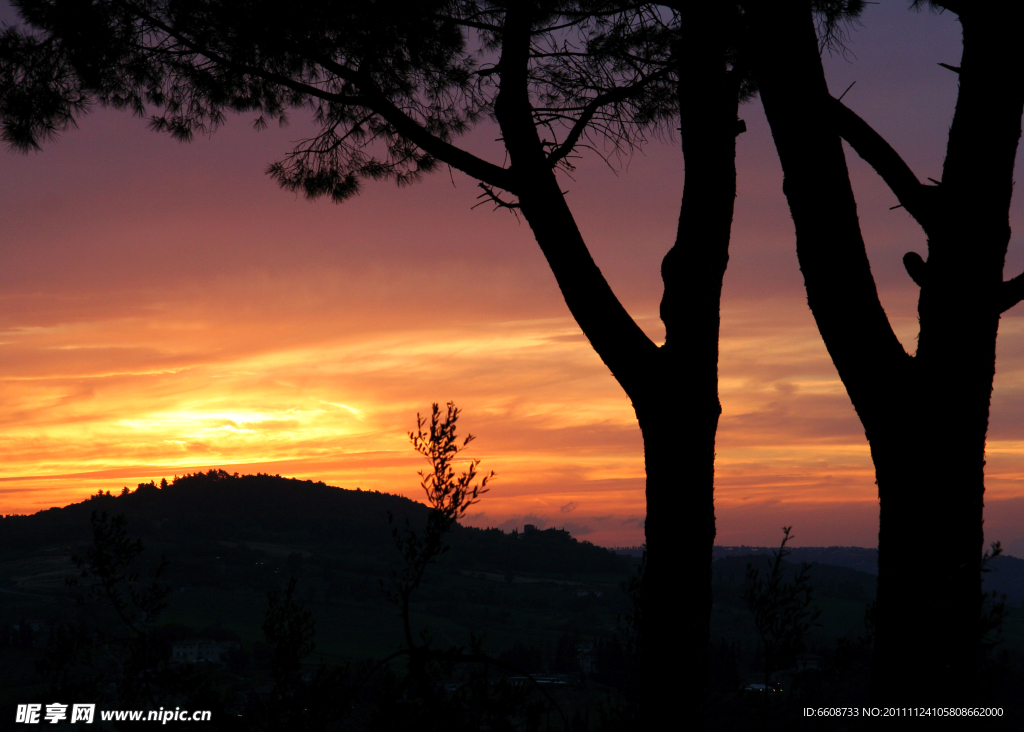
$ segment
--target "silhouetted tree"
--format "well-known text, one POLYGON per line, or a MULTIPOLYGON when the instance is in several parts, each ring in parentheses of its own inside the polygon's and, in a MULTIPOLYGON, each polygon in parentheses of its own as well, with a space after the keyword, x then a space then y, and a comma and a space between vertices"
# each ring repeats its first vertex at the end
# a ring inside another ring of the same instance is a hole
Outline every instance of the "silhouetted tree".
POLYGON ((388 596, 399 608, 405 646, 385 661, 403 657, 407 662, 407 674, 377 708, 371 727, 382 730, 402 729, 445 730, 539 730, 541 715, 553 710, 550 698, 537 699, 535 692, 540 688, 528 675, 526 684, 512 684, 501 678, 491 679, 491 669, 523 671, 482 651, 482 637, 472 636, 468 646, 435 647, 427 628, 415 632, 411 615, 411 600, 429 566, 450 549, 446 537, 469 508, 479 501, 494 473, 479 474, 479 460, 470 460, 466 470, 456 474, 455 465, 459 453, 475 438, 470 434, 460 441, 456 430, 460 411, 450 402, 444 415, 435 402, 429 420, 417 415, 417 430, 408 434, 413 447, 430 463, 430 470, 420 471, 421 485, 431 510, 421 530, 407 523, 400 527, 389 512, 395 544, 404 559, 401 568, 393 570, 388 596), (458 669, 468 669, 468 675, 453 691, 444 685, 458 669))
POLYGON ((407 521, 404 529, 394 525, 394 516, 389 512, 388 517, 393 526, 393 537, 405 563, 400 570, 392 570, 392 588, 387 594, 400 608, 404 636, 409 665, 409 680, 419 698, 432 699, 439 697, 427 669, 430 641, 425 628, 419 641, 413 630, 411 616, 411 597, 420 584, 427 567, 450 549, 444 537, 472 505, 487 491, 487 484, 494 474, 478 475, 479 460, 471 460, 466 471, 456 475, 454 464, 460 451, 475 438, 468 434, 460 445, 456 432, 459 411, 452 402, 447 405, 447 414, 442 417, 439 406, 434 403, 429 422, 417 414, 417 430, 408 434, 415 449, 431 463, 430 471, 420 471, 421 485, 431 509, 424 528, 418 531, 407 521))
POLYGON ((783 527, 784 537, 778 550, 772 552, 766 574, 762 577, 760 569, 748 562, 746 573, 746 585, 742 597, 752 614, 763 652, 765 687, 771 687, 773 673, 794 664, 797 656, 805 647, 804 639, 820 615, 820 610, 811 608, 813 590, 810 583, 810 566, 805 562, 791 579, 787 581, 784 560, 789 553, 785 546, 792 537, 790 527, 783 527))
MULTIPOLYGON (((1002 639, 1002 629, 1006 614, 1006 595, 995 590, 983 594, 983 603, 980 621, 979 634, 981 640, 982 662, 990 659, 993 651, 1002 639)), ((990 562, 994 559, 1002 555, 1001 543, 997 541, 992 544, 990 549, 983 554, 981 564, 981 570, 983 574, 993 571, 990 562)))
POLYGON ((1008 217, 1024 99, 1024 85, 1018 72, 1019 3, 931 2, 930 6, 956 14, 963 29, 963 56, 959 66, 947 66, 959 77, 959 92, 948 138, 941 182, 921 183, 895 150, 862 119, 828 93, 809 3, 746 2, 759 89, 784 171, 784 189, 796 227, 798 255, 813 316, 865 429, 875 467, 881 511, 873 689, 886 700, 949 701, 970 696, 976 685, 978 666, 985 447, 1000 314, 1024 297, 1024 276, 1003 282, 1003 269, 1010 233, 1008 217), (903 258, 908 274, 920 287, 918 348, 913 356, 905 351, 883 311, 870 270, 840 137, 875 169, 928 237, 928 260, 911 251, 903 258), (917 560, 923 548, 932 553, 927 564, 917 560))
POLYGON ((602 729, 617 730, 641 729, 640 710, 641 686, 647 680, 642 678, 638 668, 639 654, 639 639, 643 610, 641 594, 647 558, 645 548, 635 572, 621 586, 629 601, 629 608, 627 614, 618 618, 617 636, 613 645, 619 652, 614 659, 618 666, 602 665, 599 654, 599 678, 616 686, 622 693, 623 698, 619 704, 611 704, 602 710, 605 719, 602 729))
POLYGON ((292 576, 285 591, 271 591, 268 596, 268 606, 263 626, 264 636, 270 650, 270 669, 273 686, 266 700, 253 710, 246 722, 246 728, 276 732, 309 732, 340 728, 352 707, 353 689, 347 669, 321 665, 315 669, 303 666, 303 662, 315 649, 315 620, 310 608, 295 598, 297 579, 292 576))
POLYGON ((494 2, 428 0, 401 8, 385 3, 300 1, 283 14, 278 3, 201 0, 182 3, 163 0, 16 0, 15 5, 31 31, 8 30, 0 46, 0 111, 5 139, 25 149, 66 128, 92 101, 140 113, 156 107, 151 125, 184 140, 219 127, 228 111, 254 111, 258 125, 284 120, 293 109, 310 110, 320 130, 269 170, 283 187, 340 201, 357 193, 362 180, 388 178, 404 184, 445 163, 479 180, 484 199, 524 214, 547 260, 570 310, 591 344, 631 399, 643 435, 647 478, 647 563, 641 647, 644 706, 662 705, 670 715, 680 687, 698 709, 707 678, 711 550, 715 534, 713 503, 714 447, 720 408, 717 384, 719 304, 733 212, 738 103, 752 92, 735 47, 736 3, 721 2, 640 5, 599 0, 494 2), (606 144, 626 150, 642 141, 641 126, 661 124, 678 112, 687 174, 676 242, 663 261, 665 345, 657 346, 627 313, 592 258, 565 199, 559 176, 579 148, 606 144), (498 166, 454 144, 453 139, 483 117, 499 124, 507 166, 498 166), (670 586, 682 564, 702 567, 691 598, 691 633, 677 633, 670 586), (656 670, 687 657, 682 685, 656 670), (692 522, 692 531, 675 531, 683 514, 692 522), (37 108, 25 102, 37 94, 47 103, 37 108))
POLYGON ((170 650, 154 633, 154 623, 166 606, 170 588, 159 580, 167 560, 145 572, 140 558, 144 550, 142 541, 128 537, 126 517, 93 512, 91 518, 93 539, 84 556, 71 557, 80 574, 68 584, 85 587, 78 603, 83 611, 79 617, 56 625, 52 640, 37 667, 54 693, 87 693, 97 701, 106 701, 122 708, 156 708, 180 691, 179 678, 166 666, 170 650))

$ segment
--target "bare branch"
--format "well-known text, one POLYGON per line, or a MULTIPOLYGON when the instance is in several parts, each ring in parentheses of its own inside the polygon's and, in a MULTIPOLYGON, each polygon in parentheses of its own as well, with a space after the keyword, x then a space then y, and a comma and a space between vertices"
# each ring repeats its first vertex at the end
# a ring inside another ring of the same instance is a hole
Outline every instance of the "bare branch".
POLYGON ((999 313, 1005 312, 1023 300, 1024 300, 1024 273, 1023 273, 1001 284, 999 294, 999 313))
POLYGON ((864 160, 876 170, 896 196, 900 203, 927 231, 933 222, 933 213, 930 206, 930 195, 936 188, 922 184, 907 164, 889 143, 866 122, 838 100, 830 97, 830 108, 839 133, 864 160))
POLYGON ((565 141, 548 156, 549 164, 553 166, 571 152, 576 145, 587 126, 591 121, 598 110, 605 106, 618 103, 637 95, 652 83, 666 77, 670 71, 666 68, 648 76, 636 84, 626 87, 619 87, 609 92, 597 96, 584 108, 582 113, 570 131, 565 141))
POLYGON ((481 182, 477 185, 485 192, 476 198, 481 199, 485 199, 472 207, 474 209, 488 202, 492 202, 495 210, 502 208, 515 212, 522 207, 518 203, 506 201, 497 194, 494 189, 486 184, 481 182))

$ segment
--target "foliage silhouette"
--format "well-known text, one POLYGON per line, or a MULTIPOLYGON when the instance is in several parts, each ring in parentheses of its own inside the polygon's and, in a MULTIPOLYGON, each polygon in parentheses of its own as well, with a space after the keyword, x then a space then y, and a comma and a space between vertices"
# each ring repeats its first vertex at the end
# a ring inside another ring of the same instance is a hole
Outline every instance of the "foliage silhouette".
POLYGON ((93 578, 84 600, 103 598, 109 603, 123 623, 136 635, 140 634, 144 623, 154 621, 162 610, 166 608, 170 588, 158 582, 167 565, 166 558, 162 557, 159 565, 153 571, 153 580, 148 584, 140 586, 141 575, 136 562, 145 549, 141 541, 127 536, 127 519, 122 515, 110 517, 105 513, 92 513, 93 542, 84 557, 72 556, 72 561, 79 570, 81 579, 93 578))
POLYGON ((495 476, 492 472, 478 478, 478 460, 471 461, 466 471, 456 476, 454 463, 458 455, 475 437, 469 434, 459 445, 456 433, 457 422, 460 412, 452 403, 448 403, 446 416, 441 416, 439 406, 434 403, 429 422, 417 414, 417 430, 408 434, 413 447, 431 464, 431 471, 420 471, 421 485, 431 509, 427 516, 426 527, 417 533, 407 518, 403 530, 395 525, 394 515, 389 511, 388 518, 394 541, 404 560, 402 571, 393 571, 393 587, 390 597, 403 608, 403 624, 406 641, 410 648, 414 646, 408 613, 408 601, 420 583, 426 568, 450 548, 444 538, 454 527, 458 519, 488 491, 487 484, 495 476))
MULTIPOLYGON (((417 414, 417 431, 408 433, 411 444, 431 465, 431 471, 419 471, 421 485, 431 509, 424 529, 419 533, 407 523, 403 530, 393 525, 393 539, 405 562, 401 570, 392 570, 392 590, 388 590, 388 597, 399 606, 409 665, 409 682, 415 695, 422 699, 435 700, 440 694, 428 671, 430 638, 424 628, 418 642, 412 627, 410 602, 413 593, 419 586, 427 567, 449 549, 444 538, 458 520, 487 490, 486 485, 493 476, 493 471, 477 480, 478 459, 471 461, 467 470, 456 476, 453 464, 459 454, 475 437, 468 435, 459 445, 456 429, 460 412, 452 403, 448 403, 446 416, 442 416, 437 402, 432 407, 429 423, 417 414)), ((394 524, 394 516, 388 512, 389 523, 394 524)))

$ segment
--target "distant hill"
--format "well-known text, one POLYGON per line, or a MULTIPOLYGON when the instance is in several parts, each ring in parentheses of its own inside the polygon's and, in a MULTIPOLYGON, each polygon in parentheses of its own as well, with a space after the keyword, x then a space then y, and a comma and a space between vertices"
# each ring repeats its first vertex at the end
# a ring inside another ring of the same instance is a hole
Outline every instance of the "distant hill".
MULTIPOLYGON (((805 562, 851 569, 877 576, 877 566, 878 550, 873 548, 835 546, 831 547, 800 547, 789 550, 787 561, 796 564, 805 562)), ((984 591, 1005 594, 1012 604, 1024 604, 1024 559, 1003 555, 989 561, 988 570, 983 576, 984 591)), ((729 547, 715 546, 713 555, 715 560, 754 555, 769 555, 778 547, 729 547)))
MULTIPOLYGON (((815 563, 810 574, 811 585, 814 587, 816 596, 828 598, 835 597, 853 602, 867 602, 874 599, 876 580, 875 576, 856 569, 835 565, 815 563)), ((713 562, 713 579, 721 588, 732 589, 738 596, 746 586, 746 570, 748 563, 766 574, 769 567, 768 561, 769 557, 765 554, 749 554, 745 555, 723 557, 713 562)), ((802 563, 787 557, 783 565, 788 577, 797 571, 802 563)))
MULTIPOLYGON (((216 470, 177 478, 171 484, 140 484, 136 490, 117 495, 97 494, 84 501, 26 516, 9 516, 0 520, 0 550, 23 552, 57 544, 76 544, 91 540, 89 517, 95 511, 126 515, 132 536, 171 545, 192 541, 285 545, 311 551, 366 557, 389 562, 398 560, 387 513, 393 514, 396 526, 422 527, 430 510, 424 505, 401 496, 370 491, 346 490, 329 485, 263 474, 239 476, 216 470)), ((449 561, 466 568, 494 571, 553 573, 628 573, 629 561, 605 549, 572 538, 568 532, 552 529, 522 534, 457 526, 448 539, 452 548, 449 561)))
MULTIPOLYGON (((14 704, 34 697, 38 661, 63 624, 101 616, 120 628, 104 599, 81 605, 96 578, 82 576, 71 557, 85 557, 93 547, 90 517, 95 512, 126 516, 128 537, 141 539, 145 547, 134 566, 142 583, 165 558, 159 583, 169 590, 167 605, 154 626, 164 643, 210 639, 238 644, 228 683, 257 689, 266 677, 270 658, 264 628, 270 595, 294 584, 295 598, 314 618, 316 654, 306 662, 363 663, 393 654, 404 643, 398 608, 386 596, 405 563, 392 538, 393 527, 421 529, 430 511, 426 506, 400 496, 342 488, 268 475, 239 476, 212 470, 158 485, 147 483, 117 496, 104 493, 66 507, 0 519, 0 702, 14 704)), ((636 566, 625 558, 556 530, 508 533, 457 526, 446 537, 451 548, 424 574, 410 602, 411 622, 443 648, 482 639, 491 654, 523 652, 536 669, 561 671, 567 666, 557 649, 615 633, 617 618, 629 612, 629 601, 621 586, 636 566)))
MULTIPOLYGON (((127 515, 131 534, 149 542, 172 545, 198 541, 255 545, 280 545, 389 563, 397 559, 387 515, 390 511, 399 526, 422 526, 429 508, 402 496, 370 491, 346 490, 320 483, 262 474, 241 476, 218 471, 182 476, 165 485, 140 484, 136 490, 117 495, 101 493, 81 502, 28 515, 0 518, 0 553, 22 553, 56 545, 77 545, 91 540, 89 518, 93 511, 127 515)), ((445 562, 473 571, 550 574, 629 573, 641 550, 635 547, 612 551, 572 538, 568 532, 552 529, 522 534, 457 526, 448 539, 452 549, 445 562)), ((803 562, 877 575, 877 549, 857 547, 794 547, 786 560, 797 565, 803 562)), ((1005 593, 1012 604, 1024 603, 1024 560, 1002 555, 990 562, 990 571, 984 575, 985 590, 1005 593)), ((768 556, 776 547, 713 547, 716 562, 734 557, 736 567, 745 566, 747 556, 768 556)))
MULTIPOLYGON (((834 546, 830 547, 807 547, 787 548, 788 561, 798 564, 805 562, 823 564, 852 569, 871 574, 877 575, 877 549, 873 548, 834 546)), ((713 557, 716 560, 730 557, 752 555, 769 555, 779 547, 760 547, 742 546, 734 547, 714 546, 713 557)))

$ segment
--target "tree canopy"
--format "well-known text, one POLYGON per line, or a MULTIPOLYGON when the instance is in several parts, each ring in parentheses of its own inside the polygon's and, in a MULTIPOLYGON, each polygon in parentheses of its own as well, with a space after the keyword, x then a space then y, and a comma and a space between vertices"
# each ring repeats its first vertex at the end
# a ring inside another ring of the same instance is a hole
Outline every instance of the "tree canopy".
MULTIPOLYGON (((516 182, 507 168, 453 145, 454 140, 482 118, 493 115, 501 80, 500 55, 505 9, 496 3, 426 1, 397 10, 391 3, 298 3, 285 12, 279 4, 264 2, 53 2, 14 3, 29 28, 7 28, 0 44, 5 93, 3 104, 3 138, 17 148, 30 148, 71 126, 74 118, 96 104, 128 109, 151 120, 152 127, 183 140, 217 129, 231 112, 253 113, 256 127, 285 122, 296 112, 308 113, 317 124, 317 136, 303 141, 269 171, 284 187, 340 201, 357 193, 363 179, 392 179, 403 185, 445 162, 495 188, 515 192, 516 182)), ((614 2, 540 2, 530 18, 528 75, 536 125, 551 138, 544 140, 549 164, 569 167, 572 152, 599 131, 601 142, 629 147, 638 138, 638 125, 662 122, 671 116, 674 102, 666 60, 670 20, 654 8, 620 10, 614 2)))

